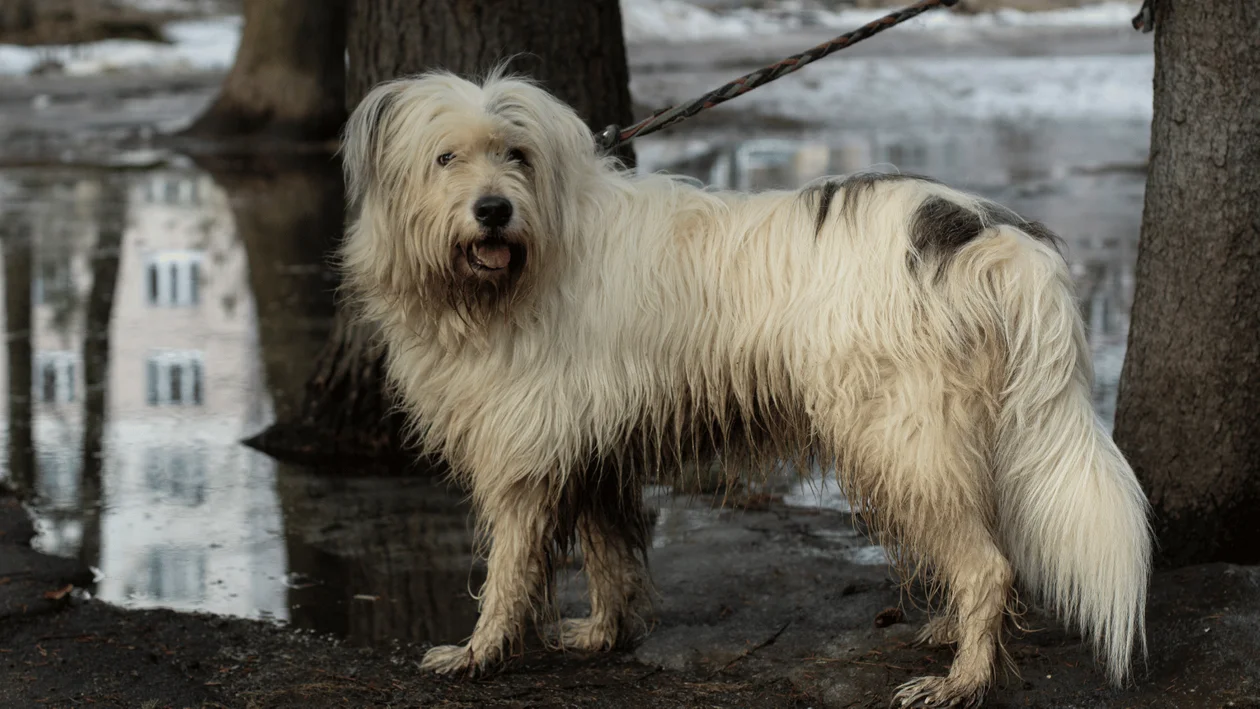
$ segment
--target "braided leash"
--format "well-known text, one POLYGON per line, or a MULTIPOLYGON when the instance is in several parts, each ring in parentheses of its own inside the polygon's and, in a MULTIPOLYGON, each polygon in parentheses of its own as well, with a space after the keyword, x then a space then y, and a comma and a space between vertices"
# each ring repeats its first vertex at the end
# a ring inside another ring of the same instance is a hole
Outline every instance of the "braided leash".
POLYGON ((808 64, 900 24, 934 8, 955 6, 959 0, 921 0, 913 5, 884 16, 857 29, 834 38, 824 43, 743 76, 690 102, 662 110, 624 130, 616 125, 610 125, 596 136, 597 147, 604 151, 610 151, 620 145, 647 134, 655 132, 788 74, 796 71, 808 64))

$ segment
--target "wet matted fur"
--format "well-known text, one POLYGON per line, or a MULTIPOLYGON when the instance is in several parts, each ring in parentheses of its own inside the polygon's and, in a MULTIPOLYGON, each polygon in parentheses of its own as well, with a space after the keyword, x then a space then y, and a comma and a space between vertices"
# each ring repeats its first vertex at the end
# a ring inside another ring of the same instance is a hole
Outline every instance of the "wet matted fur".
POLYGON ((835 469, 842 487, 903 568, 923 574, 946 591, 943 613, 924 630, 924 639, 957 643, 949 675, 914 679, 896 695, 902 703, 978 703, 993 680, 1002 626, 1016 581, 1092 638, 1113 682, 1123 682, 1142 634, 1150 552, 1146 501, 1133 473, 1091 410, 1091 360, 1067 268, 1048 231, 1002 207, 926 179, 883 174, 826 179, 801 190, 747 194, 704 190, 674 177, 629 174, 596 154, 591 134, 574 111, 528 81, 494 75, 479 83, 434 73, 379 85, 355 108, 344 139, 344 160, 355 214, 340 254, 357 314, 378 324, 389 348, 388 372, 424 449, 443 455, 471 494, 489 559, 478 624, 465 645, 432 648, 422 666, 442 673, 487 670, 506 660, 531 617, 549 612, 554 555, 577 539, 590 583, 592 615, 560 623, 559 641, 569 647, 601 650, 640 633, 649 584, 642 482, 682 468, 680 460, 715 455, 741 475, 762 477, 777 460, 835 469))

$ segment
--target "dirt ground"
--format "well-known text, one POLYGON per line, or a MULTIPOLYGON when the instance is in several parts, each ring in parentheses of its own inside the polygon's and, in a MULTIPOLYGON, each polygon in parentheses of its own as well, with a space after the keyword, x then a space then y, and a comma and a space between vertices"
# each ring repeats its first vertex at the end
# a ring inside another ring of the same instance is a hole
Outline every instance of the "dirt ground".
MULTIPOLYGON (((656 549, 651 557, 661 595, 655 631, 640 647, 595 657, 555 653, 531 646, 500 675, 476 681, 436 679, 417 670, 424 646, 365 649, 273 624, 163 611, 132 611, 81 598, 66 586, 91 588, 91 573, 74 562, 35 553, 27 544, 33 532, 16 500, 0 499, 0 707, 372 707, 761 707, 884 707, 895 685, 921 674, 942 672, 950 660, 950 651, 915 648, 909 642, 924 615, 907 604, 900 620, 898 591, 881 566, 846 562, 848 520, 836 513, 778 507, 737 512, 690 542, 656 549)), ((1110 690, 1083 644, 1033 612, 1027 621, 1034 630, 1009 638, 1007 648, 1021 675, 1005 677, 986 703, 993 707, 1260 707, 1260 568, 1211 565, 1161 573, 1155 579, 1149 613, 1149 662, 1131 689, 1110 690)), ((580 581, 565 584, 564 603, 578 605, 580 581)))

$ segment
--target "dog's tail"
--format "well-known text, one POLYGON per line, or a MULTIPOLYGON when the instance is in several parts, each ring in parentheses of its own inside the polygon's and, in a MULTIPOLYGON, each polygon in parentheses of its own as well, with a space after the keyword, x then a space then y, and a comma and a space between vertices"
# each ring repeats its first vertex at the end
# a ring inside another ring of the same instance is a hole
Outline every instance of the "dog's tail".
POLYGON ((1000 537, 1018 574, 1037 599, 1093 640, 1095 651, 1106 663, 1111 682, 1121 685, 1129 673, 1135 643, 1145 655, 1145 604, 1150 568, 1151 544, 1147 501, 1133 471, 1093 411, 1090 395, 1093 376, 1091 357, 1068 270, 1061 256, 1048 244, 1015 227, 1003 226, 999 238, 1012 247, 990 281, 996 291, 1005 344, 1005 373, 996 430, 996 487, 1000 537))

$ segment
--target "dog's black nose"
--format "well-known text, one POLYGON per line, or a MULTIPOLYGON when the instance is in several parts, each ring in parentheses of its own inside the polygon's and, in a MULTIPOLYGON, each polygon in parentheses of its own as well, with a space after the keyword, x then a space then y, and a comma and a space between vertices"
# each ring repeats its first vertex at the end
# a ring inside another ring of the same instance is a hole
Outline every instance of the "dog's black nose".
POLYGON ((475 217, 478 223, 487 228, 499 228, 507 225, 512 216, 513 210, 512 204, 508 199, 498 196, 486 196, 478 199, 475 203, 473 209, 475 217))

